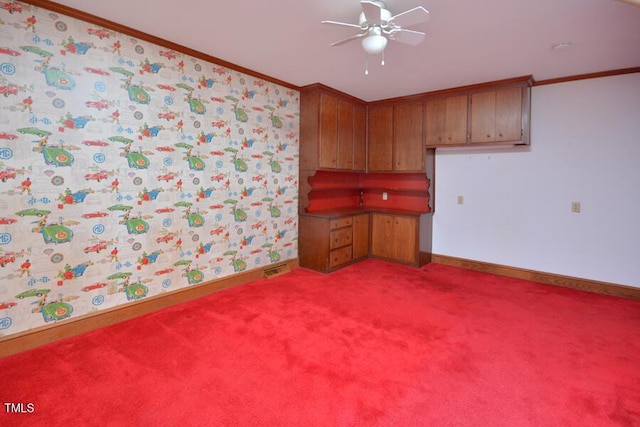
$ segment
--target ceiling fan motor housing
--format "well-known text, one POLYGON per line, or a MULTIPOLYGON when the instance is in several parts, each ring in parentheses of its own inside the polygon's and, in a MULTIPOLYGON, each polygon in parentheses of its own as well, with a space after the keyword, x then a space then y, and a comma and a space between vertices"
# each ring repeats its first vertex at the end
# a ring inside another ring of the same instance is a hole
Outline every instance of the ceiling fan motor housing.
POLYGON ((390 11, 386 9, 386 7, 384 3, 380 1, 374 1, 374 3, 380 6, 380 20, 376 22, 372 22, 368 21, 366 17, 364 12, 361 12, 359 16, 359 24, 364 30, 373 26, 385 26, 393 16, 390 11))

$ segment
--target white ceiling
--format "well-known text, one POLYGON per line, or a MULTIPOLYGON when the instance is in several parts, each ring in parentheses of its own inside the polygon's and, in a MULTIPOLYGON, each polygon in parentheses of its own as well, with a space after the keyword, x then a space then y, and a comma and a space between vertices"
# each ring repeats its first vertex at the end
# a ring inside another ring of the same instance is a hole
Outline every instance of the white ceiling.
POLYGON ((390 42, 385 52, 385 67, 380 66, 379 57, 369 57, 369 75, 364 75, 365 55, 358 40, 338 47, 330 47, 331 43, 355 34, 350 28, 320 24, 321 19, 356 23, 360 12, 359 0, 251 0, 241 1, 165 0, 111 0, 107 1, 57 0, 56 2, 179 44, 271 77, 300 86, 319 82, 367 101, 389 98, 531 74, 537 81, 561 77, 640 66, 640 6, 616 0, 386 0, 387 7, 394 15, 420 5, 430 11, 430 21, 412 28, 427 33, 425 41, 416 47, 390 42), (556 52, 550 47, 556 42, 572 42, 572 48, 556 52))

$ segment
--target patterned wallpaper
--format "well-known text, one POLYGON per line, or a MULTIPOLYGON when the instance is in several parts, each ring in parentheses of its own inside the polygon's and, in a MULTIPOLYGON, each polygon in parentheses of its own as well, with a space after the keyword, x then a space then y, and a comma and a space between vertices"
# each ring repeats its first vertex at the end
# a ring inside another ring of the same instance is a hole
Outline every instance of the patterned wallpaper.
POLYGON ((297 257, 297 202, 299 135, 299 92, 51 11, 17 2, 0 2, 0 334, 5 336, 274 263, 297 257))

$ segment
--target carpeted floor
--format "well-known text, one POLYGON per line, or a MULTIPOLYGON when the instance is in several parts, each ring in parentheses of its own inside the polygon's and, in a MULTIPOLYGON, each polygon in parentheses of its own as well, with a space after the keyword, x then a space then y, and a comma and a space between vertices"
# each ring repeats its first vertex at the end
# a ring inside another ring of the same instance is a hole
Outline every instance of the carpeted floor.
POLYGON ((4 402, 31 404, 32 412, 8 414, 0 407, 0 426, 509 426, 640 426, 640 302, 558 288, 435 264, 418 269, 368 259, 328 276, 300 268, 287 275, 240 286, 133 320, 0 360, 0 399, 4 402))

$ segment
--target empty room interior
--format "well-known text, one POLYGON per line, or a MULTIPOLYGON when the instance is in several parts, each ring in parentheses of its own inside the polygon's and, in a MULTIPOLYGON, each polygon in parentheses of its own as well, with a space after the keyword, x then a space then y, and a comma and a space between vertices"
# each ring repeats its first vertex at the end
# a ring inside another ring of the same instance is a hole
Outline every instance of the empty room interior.
POLYGON ((640 3, 636 0, 487 1, 389 0, 230 2, 2 0, 0 4, 0 312, 1 425, 426 426, 640 426, 640 98, 640 3))

